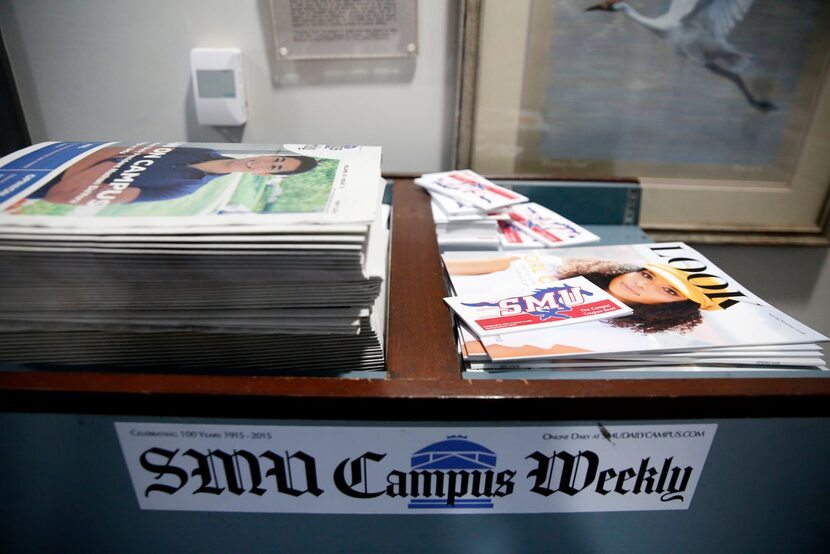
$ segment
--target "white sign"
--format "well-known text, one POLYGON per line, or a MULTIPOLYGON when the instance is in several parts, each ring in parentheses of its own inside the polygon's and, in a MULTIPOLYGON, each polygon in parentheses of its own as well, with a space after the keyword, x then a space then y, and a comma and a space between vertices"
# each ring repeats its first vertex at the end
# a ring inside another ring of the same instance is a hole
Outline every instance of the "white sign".
POLYGON ((665 510, 683 510, 689 508, 717 427, 713 424, 664 425, 487 427, 348 427, 226 425, 115 422, 115 426, 141 510, 160 510, 313 513, 438 514, 531 513, 665 510))

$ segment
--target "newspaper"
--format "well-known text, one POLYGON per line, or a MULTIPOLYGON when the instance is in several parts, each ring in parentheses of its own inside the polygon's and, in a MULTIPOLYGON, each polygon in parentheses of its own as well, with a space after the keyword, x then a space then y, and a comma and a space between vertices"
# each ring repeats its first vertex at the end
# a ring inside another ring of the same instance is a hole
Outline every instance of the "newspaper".
POLYGON ((374 218, 379 199, 380 147, 285 144, 280 145, 210 144, 167 142, 120 143, 114 142, 47 142, 34 145, 0 159, 0 230, 17 227, 76 228, 104 229, 111 228, 161 227, 175 229, 198 227, 221 229, 229 225, 255 225, 276 228, 291 228, 297 224, 343 224, 361 233, 374 218))
MULTIPOLYGON (((651 353, 727 347, 816 343, 829 339, 764 302, 692 248, 682 243, 648 244, 539 250, 525 253, 505 252, 447 252, 443 256, 455 293, 466 296, 542 287, 553 280, 582 275, 633 308, 633 315, 606 321, 587 322, 546 331, 530 331, 480 338, 489 359, 502 360, 593 356, 610 353, 651 353)), ((476 359, 476 341, 463 333, 468 359, 476 359)))
MULTIPOLYGON (((317 145, 282 145, 80 142, 52 142, 35 145, 0 159, 0 260, 4 285, 0 305, 0 359, 22 362, 113 363, 130 366, 167 358, 159 347, 169 348, 171 363, 197 367, 201 355, 186 343, 226 334, 283 364, 302 346, 329 350, 290 364, 326 370, 326 361, 351 358, 355 369, 381 368, 384 314, 373 311, 384 306, 383 289, 388 257, 388 212, 380 204, 385 183, 380 174, 380 147, 317 145), (45 357, 28 349, 29 337, 47 337, 52 351, 45 357), (76 347, 69 339, 77 330, 88 344, 76 347), (167 342, 181 333, 195 338, 180 344, 167 342), (267 334, 268 342, 255 339, 267 334)), ((212 338, 206 344, 216 358, 232 359, 241 352, 212 338)))
POLYGON ((75 233, 71 234, 11 233, 0 233, 0 242, 11 245, 28 242, 33 243, 40 241, 52 243, 77 242, 84 241, 109 244, 123 243, 133 245, 140 244, 175 243, 179 244, 196 243, 230 244, 237 243, 247 244, 266 243, 270 244, 299 243, 307 244, 348 243, 362 244, 365 240, 365 235, 359 234, 325 234, 303 235, 289 234, 201 235, 116 235, 112 234, 104 235, 75 233))

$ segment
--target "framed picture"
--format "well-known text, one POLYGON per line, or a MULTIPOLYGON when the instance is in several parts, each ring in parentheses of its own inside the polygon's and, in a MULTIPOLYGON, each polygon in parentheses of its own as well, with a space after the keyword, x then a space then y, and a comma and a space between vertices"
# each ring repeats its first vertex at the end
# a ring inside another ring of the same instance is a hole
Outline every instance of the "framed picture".
POLYGON ((830 169, 830 88, 827 84, 830 53, 830 5, 820 0, 781 2, 773 0, 605 0, 525 0, 507 3, 486 1, 466 3, 479 21, 467 44, 476 41, 476 72, 465 66, 465 90, 475 90, 475 106, 461 131, 460 151, 474 170, 490 175, 528 175, 577 178, 638 178, 644 187, 642 225, 658 230, 820 233, 824 229, 830 169))

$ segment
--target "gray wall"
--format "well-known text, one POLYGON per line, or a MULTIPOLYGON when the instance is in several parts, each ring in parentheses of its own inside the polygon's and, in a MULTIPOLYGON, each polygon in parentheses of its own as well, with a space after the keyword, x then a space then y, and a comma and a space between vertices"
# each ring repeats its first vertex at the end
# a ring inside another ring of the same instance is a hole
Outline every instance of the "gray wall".
POLYGON ((458 8, 456 2, 421 0, 418 5, 419 55, 410 59, 275 63, 270 4, 267 0, 141 0, 5 0, 0 3, 0 20, 33 140, 176 140, 209 142, 314 143, 383 145, 385 171, 436 171, 450 168, 454 123, 458 8), (238 47, 242 49, 250 118, 244 129, 202 127, 196 122, 190 78, 189 53, 193 47, 238 47))
MULTIPOLYGON (((709 259, 754 293, 781 310, 827 336, 830 336, 830 251, 825 247, 773 247, 751 246, 709 246, 693 245, 709 259)), ((830 343, 824 343, 825 358, 830 356, 830 343)))

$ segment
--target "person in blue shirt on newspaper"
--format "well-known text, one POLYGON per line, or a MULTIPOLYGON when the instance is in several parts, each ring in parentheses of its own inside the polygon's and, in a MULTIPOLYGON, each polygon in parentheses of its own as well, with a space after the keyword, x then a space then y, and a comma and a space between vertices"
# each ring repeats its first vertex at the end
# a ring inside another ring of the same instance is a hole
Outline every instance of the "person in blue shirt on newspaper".
POLYGON ((141 171, 131 177, 130 186, 123 187, 116 193, 112 183, 137 160, 150 159, 146 154, 137 156, 116 171, 112 171, 126 156, 124 147, 106 147, 83 158, 71 166, 58 177, 30 195, 30 199, 40 199, 59 204, 84 205, 109 190, 115 191, 107 196, 112 204, 159 201, 179 198, 195 192, 215 178, 232 173, 246 173, 259 176, 282 175, 291 175, 311 170, 318 165, 315 158, 287 153, 278 153, 237 158, 230 157, 208 148, 177 146, 141 166, 141 171), (103 182, 93 187, 93 183, 112 170, 103 182))

